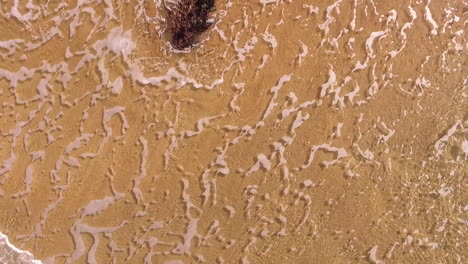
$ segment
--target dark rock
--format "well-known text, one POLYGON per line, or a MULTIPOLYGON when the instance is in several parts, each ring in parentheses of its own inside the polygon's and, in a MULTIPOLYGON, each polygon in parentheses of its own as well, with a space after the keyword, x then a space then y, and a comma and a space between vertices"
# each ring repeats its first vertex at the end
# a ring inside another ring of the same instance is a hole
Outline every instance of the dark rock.
POLYGON ((184 49, 193 45, 199 35, 209 28, 211 24, 208 20, 210 12, 214 9, 214 0, 181 0, 174 9, 169 11, 170 28, 172 33, 171 43, 174 48, 179 49, 184 49))

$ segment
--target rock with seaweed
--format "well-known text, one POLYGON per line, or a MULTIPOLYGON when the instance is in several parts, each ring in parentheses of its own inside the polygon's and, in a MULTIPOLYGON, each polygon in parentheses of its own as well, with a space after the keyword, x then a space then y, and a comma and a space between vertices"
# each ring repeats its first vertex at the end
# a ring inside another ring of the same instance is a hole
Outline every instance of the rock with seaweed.
POLYGON ((210 12, 214 10, 214 0, 179 0, 175 6, 169 10, 169 17, 170 29, 172 34, 171 43, 174 48, 181 50, 191 46, 195 43, 198 36, 209 28, 212 23, 209 19, 210 12))

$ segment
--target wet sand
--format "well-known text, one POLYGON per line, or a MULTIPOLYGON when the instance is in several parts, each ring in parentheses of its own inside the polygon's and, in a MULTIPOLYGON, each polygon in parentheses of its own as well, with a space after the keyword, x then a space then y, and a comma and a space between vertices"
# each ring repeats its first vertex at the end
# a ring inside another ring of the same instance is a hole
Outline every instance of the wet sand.
MULTIPOLYGON (((79 0, 62 2, 0 1, 0 173, 0 230, 14 246, 30 253, 43 263, 245 263, 463 263, 468 260, 467 237, 468 107, 466 5, 462 0, 442 1, 290 1, 286 0, 216 1, 216 10, 211 13, 214 22, 195 46, 182 52, 171 48, 164 0, 112 1, 79 0)), ((12 248, 0 240, 0 262, 25 263, 12 248)))

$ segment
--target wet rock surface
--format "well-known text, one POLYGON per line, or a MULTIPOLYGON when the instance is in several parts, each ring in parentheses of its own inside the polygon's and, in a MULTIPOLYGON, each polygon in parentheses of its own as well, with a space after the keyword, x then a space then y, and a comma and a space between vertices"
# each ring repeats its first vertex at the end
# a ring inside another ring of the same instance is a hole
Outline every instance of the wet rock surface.
POLYGON ((209 28, 212 23, 209 22, 209 14, 214 8, 214 0, 180 0, 174 9, 169 11, 170 15, 169 16, 170 25, 172 36, 171 42, 174 48, 179 49, 183 49, 189 47, 194 44, 198 36, 203 32, 209 28))

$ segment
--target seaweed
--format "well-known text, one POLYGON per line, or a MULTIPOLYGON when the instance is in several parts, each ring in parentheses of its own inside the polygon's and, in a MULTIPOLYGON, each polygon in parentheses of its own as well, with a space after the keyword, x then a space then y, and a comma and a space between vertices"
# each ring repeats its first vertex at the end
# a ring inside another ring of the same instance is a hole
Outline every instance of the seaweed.
POLYGON ((195 43, 199 35, 208 29, 212 23, 209 19, 210 12, 214 10, 214 0, 180 0, 173 10, 169 10, 170 20, 170 28, 172 35, 171 43, 174 48, 181 50, 191 46, 195 43))

